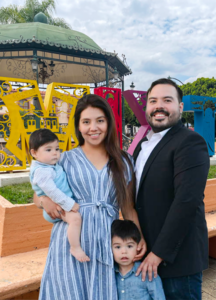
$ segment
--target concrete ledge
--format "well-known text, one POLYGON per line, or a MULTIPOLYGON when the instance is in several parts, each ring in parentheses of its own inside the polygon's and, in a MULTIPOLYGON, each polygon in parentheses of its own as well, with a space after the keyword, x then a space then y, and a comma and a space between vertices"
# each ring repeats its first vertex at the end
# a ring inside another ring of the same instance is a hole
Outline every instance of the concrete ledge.
POLYGON ((14 184, 19 184, 23 183, 30 182, 29 177, 29 172, 27 171, 22 171, 24 172, 20 172, 6 173, 0 174, 0 187, 1 187, 14 184))
POLYGON ((0 258, 0 300, 10 299, 13 297, 37 290, 40 286, 40 284, 45 265, 48 249, 49 248, 43 249, 28 252, 19 254, 12 255, 5 257, 0 258))

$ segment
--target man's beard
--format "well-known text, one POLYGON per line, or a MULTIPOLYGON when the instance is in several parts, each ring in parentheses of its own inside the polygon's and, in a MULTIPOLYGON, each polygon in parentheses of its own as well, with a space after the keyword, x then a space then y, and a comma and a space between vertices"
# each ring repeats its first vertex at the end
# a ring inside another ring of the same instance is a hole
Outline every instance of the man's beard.
POLYGON ((177 114, 177 112, 175 112, 170 115, 170 113, 165 110, 161 109, 160 110, 156 110, 149 115, 146 114, 146 117, 147 121, 151 127, 153 131, 153 132, 157 133, 172 127, 177 124, 181 117, 181 115, 180 110, 177 114), (155 124, 153 124, 152 119, 153 115, 157 113, 163 113, 168 117, 168 121, 165 124, 161 123, 165 120, 157 120, 157 123, 155 124))

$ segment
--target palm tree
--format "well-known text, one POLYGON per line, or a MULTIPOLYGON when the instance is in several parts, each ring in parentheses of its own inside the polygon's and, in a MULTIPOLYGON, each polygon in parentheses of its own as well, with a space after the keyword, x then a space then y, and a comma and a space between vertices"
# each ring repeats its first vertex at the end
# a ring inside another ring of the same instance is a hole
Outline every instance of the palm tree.
POLYGON ((64 21, 66 20, 59 18, 54 18, 53 15, 54 12, 56 7, 55 4, 55 0, 41 0, 43 1, 35 0, 26 0, 24 6, 21 7, 17 5, 11 5, 7 7, 1 7, 0 10, 0 24, 7 24, 22 23, 33 22, 34 17, 37 13, 41 12, 45 14, 47 16, 49 24, 64 28, 71 29, 71 26, 64 21))

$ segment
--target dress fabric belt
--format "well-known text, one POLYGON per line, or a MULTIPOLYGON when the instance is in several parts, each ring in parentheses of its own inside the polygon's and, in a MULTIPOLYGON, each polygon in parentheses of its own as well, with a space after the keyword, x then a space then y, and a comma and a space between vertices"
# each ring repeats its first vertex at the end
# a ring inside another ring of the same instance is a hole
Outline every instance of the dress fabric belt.
POLYGON ((92 220, 94 226, 92 227, 94 228, 92 234, 94 241, 93 241, 96 246, 97 251, 96 253, 96 257, 98 261, 106 265, 113 267, 114 261, 113 262, 113 257, 111 245, 111 226, 112 222, 116 217, 119 211, 118 208, 112 205, 107 203, 104 201, 96 200, 98 201, 94 202, 84 203, 80 204, 80 208, 94 207, 96 208, 96 212, 95 216, 92 220), (106 214, 103 214, 105 210, 106 214))

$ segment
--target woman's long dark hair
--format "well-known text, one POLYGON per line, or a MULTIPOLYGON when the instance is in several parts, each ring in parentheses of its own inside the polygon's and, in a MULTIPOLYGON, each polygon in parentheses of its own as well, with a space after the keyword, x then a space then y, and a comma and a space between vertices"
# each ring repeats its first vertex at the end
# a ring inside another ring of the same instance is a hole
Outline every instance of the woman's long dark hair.
POLYGON ((93 94, 89 94, 84 96, 78 101, 74 116, 75 120, 75 129, 79 144, 81 147, 84 143, 84 140, 79 130, 79 126, 80 118, 82 111, 89 107, 92 107, 100 109, 103 111, 107 119, 108 124, 107 135, 104 141, 104 145, 109 157, 109 172, 112 173, 114 185, 116 190, 117 200, 120 208, 128 206, 133 202, 132 195, 128 192, 126 178, 127 170, 123 158, 127 161, 133 175, 133 169, 132 164, 128 156, 125 152, 120 149, 116 128, 114 116, 111 108, 107 101, 101 97, 97 95, 93 94))

